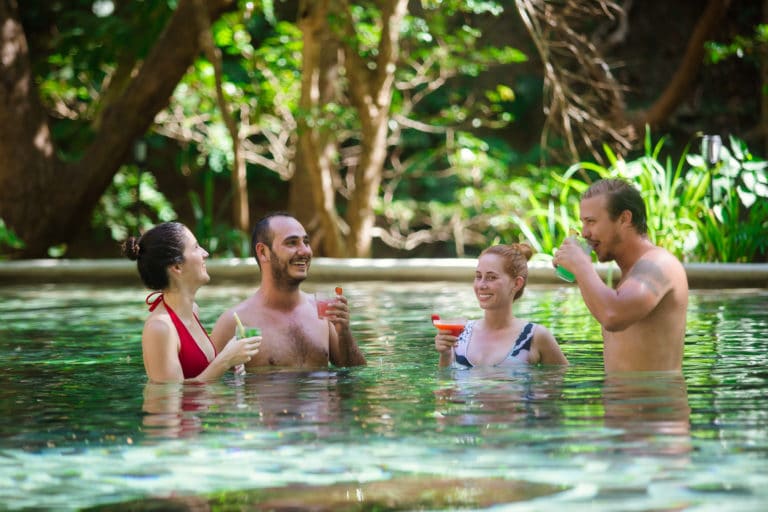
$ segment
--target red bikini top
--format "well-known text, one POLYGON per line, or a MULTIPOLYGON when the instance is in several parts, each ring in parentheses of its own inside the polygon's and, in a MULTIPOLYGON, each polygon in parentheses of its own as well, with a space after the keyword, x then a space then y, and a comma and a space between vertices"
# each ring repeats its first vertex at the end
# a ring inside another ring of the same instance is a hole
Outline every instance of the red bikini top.
MULTIPOLYGON (((162 302, 170 317, 177 331, 180 341, 180 349, 178 355, 182 370, 185 379, 197 377, 200 373, 206 369, 210 362, 194 338, 184 324, 164 300, 162 292, 154 292, 147 296, 145 301, 149 306, 149 312, 154 311, 161 302, 162 302), (157 298, 151 298, 157 294, 157 298)), ((207 332, 200 322, 199 318, 194 314, 195 319, 200 326, 214 350, 214 358, 216 354, 216 349, 209 337, 207 332)))

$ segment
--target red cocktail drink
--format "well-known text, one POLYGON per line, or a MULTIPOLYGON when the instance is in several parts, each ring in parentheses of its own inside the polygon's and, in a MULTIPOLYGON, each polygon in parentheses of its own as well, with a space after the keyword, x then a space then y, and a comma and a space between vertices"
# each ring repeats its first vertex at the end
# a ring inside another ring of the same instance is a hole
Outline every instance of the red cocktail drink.
POLYGON ((318 318, 325 318, 327 315, 327 310, 331 303, 335 301, 335 298, 327 298, 329 299, 317 298, 316 301, 317 310, 318 318))
POLYGON ((318 319, 326 318, 328 309, 330 305, 336 301, 338 297, 342 295, 343 291, 341 287, 336 287, 334 291, 335 291, 335 295, 331 295, 327 293, 323 292, 315 292, 315 301, 317 309, 318 319))
POLYGON ((458 337, 463 330, 466 324, 466 319, 438 319, 433 319, 433 324, 437 329, 442 330, 450 330, 452 335, 458 337))

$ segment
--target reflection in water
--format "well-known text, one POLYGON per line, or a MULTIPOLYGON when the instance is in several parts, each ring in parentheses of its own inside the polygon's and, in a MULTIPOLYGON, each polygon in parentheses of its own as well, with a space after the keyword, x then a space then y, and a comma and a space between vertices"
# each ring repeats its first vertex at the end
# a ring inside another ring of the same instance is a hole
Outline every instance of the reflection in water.
POLYGON ((621 429, 624 433, 617 441, 615 451, 644 455, 677 455, 689 453, 692 449, 690 434, 690 410, 685 379, 681 374, 673 372, 638 372, 636 373, 609 374, 606 378, 603 389, 604 415, 606 426, 621 429))
POLYGON ((449 370, 454 379, 452 386, 435 391, 438 410, 437 418, 440 425, 486 425, 492 423, 510 423, 531 421, 554 420, 562 416, 558 399, 562 395, 563 378, 567 367, 560 367, 544 370, 532 367, 522 367, 518 369, 488 368, 479 367, 468 370, 449 370))
POLYGON ((338 420, 340 412, 340 401, 338 389, 338 374, 332 371, 273 370, 249 373, 242 380, 243 386, 238 388, 237 393, 238 406, 244 408, 256 408, 261 425, 273 429, 299 424, 316 426, 319 430, 323 430, 322 426, 332 425, 338 420))
POLYGON ((206 412, 212 403, 214 395, 206 384, 184 384, 176 383, 160 384, 149 382, 144 387, 144 399, 142 409, 144 413, 142 424, 148 437, 172 438, 180 438, 193 437, 202 431, 202 422, 200 415, 206 412))
POLYGON ((337 374, 329 371, 272 370, 237 376, 232 383, 163 384, 147 383, 144 388, 143 417, 142 423, 147 437, 172 438, 194 437, 206 430, 214 430, 222 426, 226 430, 236 423, 239 429, 264 427, 275 429, 296 426, 314 428, 321 432, 325 430, 321 426, 337 425, 340 411, 337 374))

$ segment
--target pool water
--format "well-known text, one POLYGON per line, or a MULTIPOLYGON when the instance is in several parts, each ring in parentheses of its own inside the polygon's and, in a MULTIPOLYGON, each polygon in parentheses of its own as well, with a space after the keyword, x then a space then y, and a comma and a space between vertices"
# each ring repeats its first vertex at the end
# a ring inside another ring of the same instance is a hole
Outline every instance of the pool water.
MULTIPOLYGON (((50 285, 0 287, 0 510, 233 510, 413 510, 476 509, 557 511, 764 510, 768 498, 768 290, 694 291, 691 297, 683 377, 651 372, 606 379, 602 370, 600 332, 574 287, 528 287, 515 313, 550 327, 571 363, 569 368, 438 370, 430 315, 479 317, 470 283, 342 283, 353 310, 352 328, 369 362, 367 367, 308 372, 284 371, 225 378, 209 385, 148 385, 141 365, 140 332, 146 309, 142 288, 50 285)), ((218 314, 253 291, 243 286, 209 285, 198 294, 203 324, 211 329, 218 314)), ((307 285, 307 292, 327 285, 307 285)))

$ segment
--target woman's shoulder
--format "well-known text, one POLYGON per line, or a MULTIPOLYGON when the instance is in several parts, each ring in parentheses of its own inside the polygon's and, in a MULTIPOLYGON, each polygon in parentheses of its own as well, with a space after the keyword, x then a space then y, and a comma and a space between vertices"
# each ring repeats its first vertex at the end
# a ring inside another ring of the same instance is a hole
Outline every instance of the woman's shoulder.
POLYGON ((554 336, 552 333, 545 325, 528 320, 527 319, 525 324, 526 326, 530 325, 534 339, 541 339, 545 338, 554 340, 554 336))
POLYGON ((144 329, 144 337, 162 338, 166 338, 170 336, 171 332, 175 330, 169 314, 165 311, 155 311, 145 320, 144 329))

